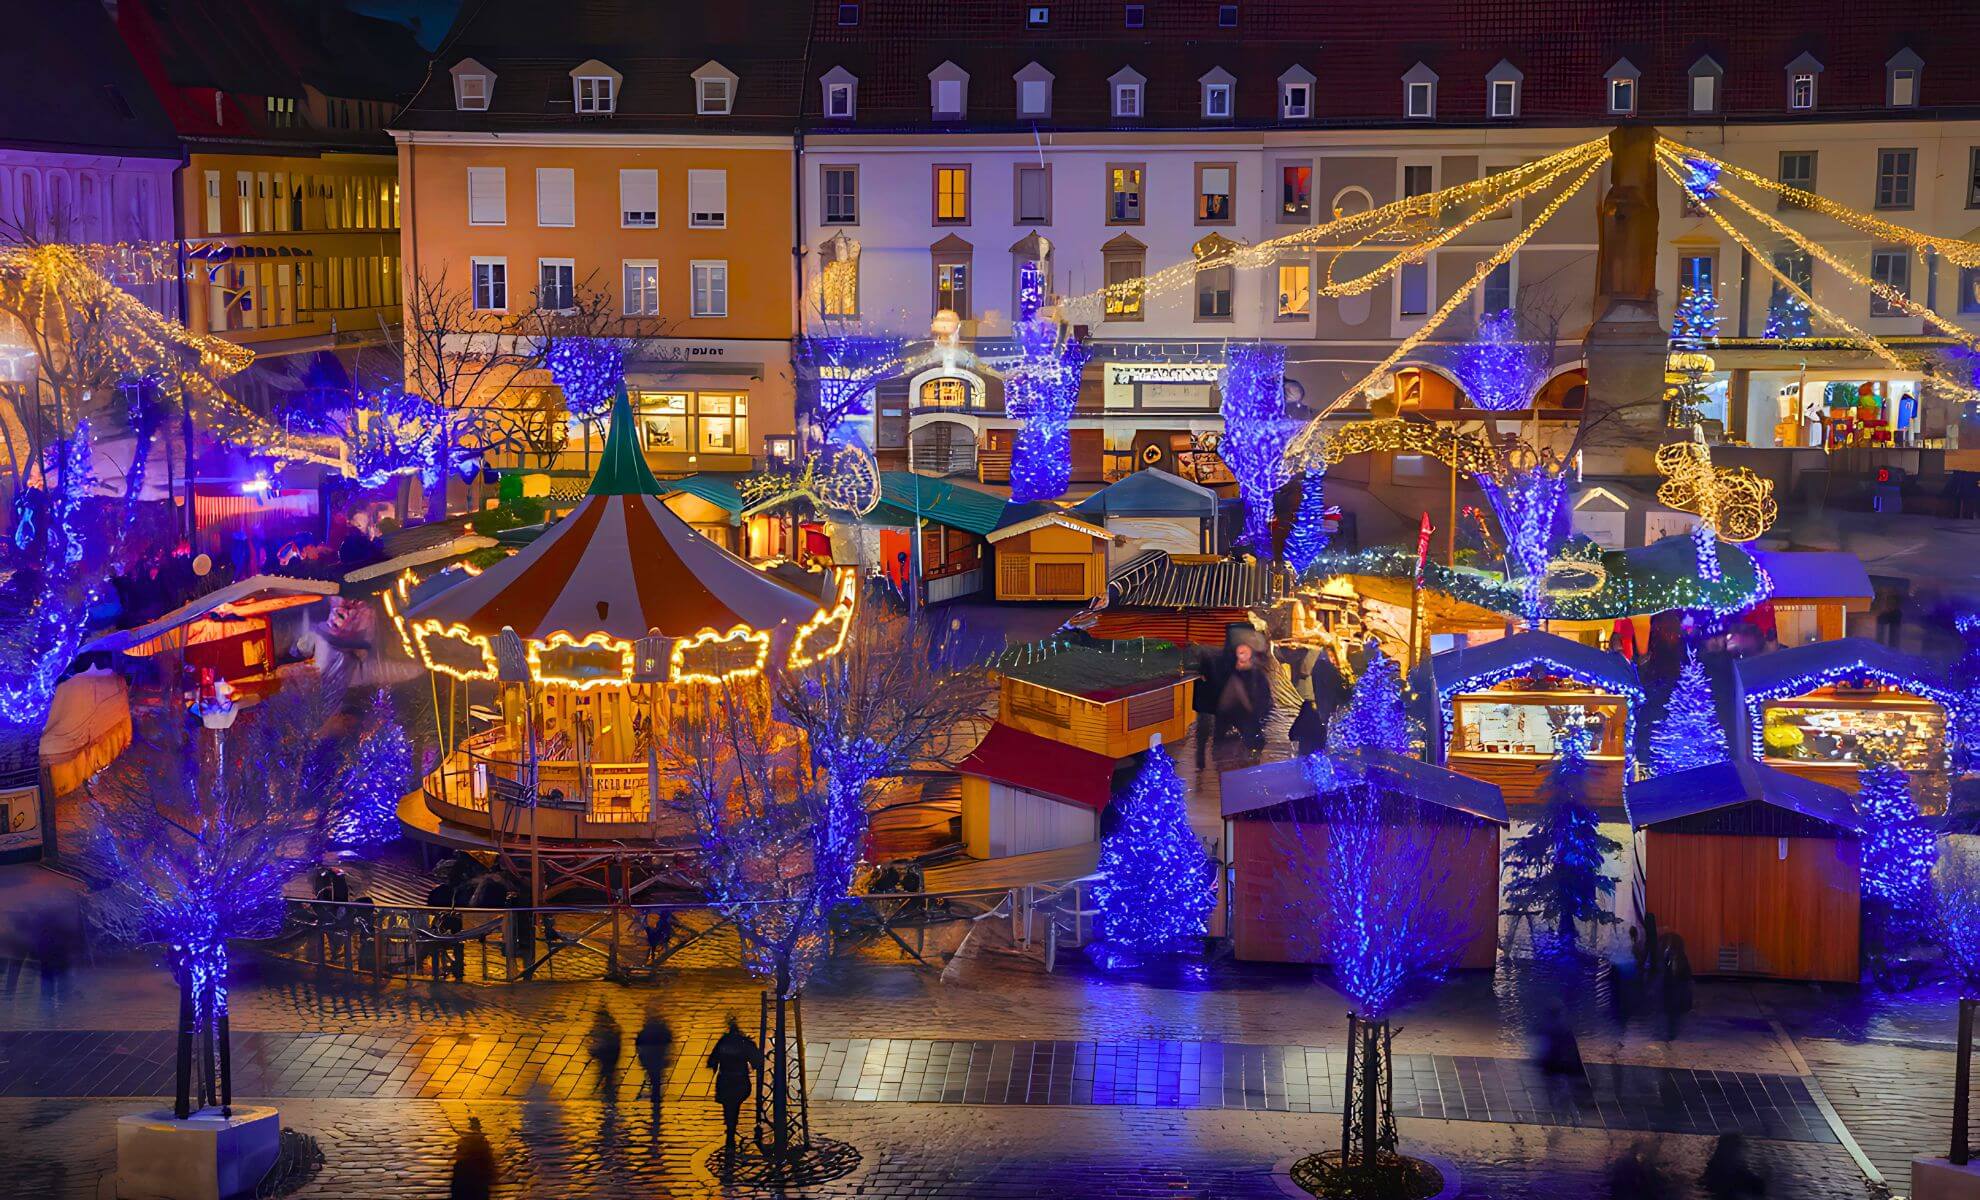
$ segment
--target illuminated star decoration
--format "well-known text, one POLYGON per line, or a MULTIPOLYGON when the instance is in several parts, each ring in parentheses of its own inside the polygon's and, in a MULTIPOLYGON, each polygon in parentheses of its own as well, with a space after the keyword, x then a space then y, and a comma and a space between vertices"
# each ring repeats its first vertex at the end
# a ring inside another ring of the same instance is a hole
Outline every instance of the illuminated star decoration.
POLYGON ((1757 539, 1772 525, 1778 514, 1772 481, 1759 477, 1748 468, 1714 468, 1708 446, 1698 442, 1681 441, 1664 444, 1656 452, 1656 465, 1665 478, 1656 495, 1659 502, 1674 509, 1697 514, 1722 540, 1739 543, 1757 539))
POLYGON ((1291 437, 1285 421, 1284 347, 1265 343, 1231 343, 1226 348, 1225 364, 1220 377, 1222 415, 1225 428, 1217 451, 1237 479, 1244 508, 1244 526, 1235 543, 1248 546, 1264 557, 1270 554, 1273 497, 1287 479, 1286 451, 1291 437))
POLYGON ((1076 406, 1082 369, 1088 353, 1078 341, 1064 335, 1058 320, 1042 314, 1045 297, 1043 275, 1036 261, 1025 261, 1020 268, 1014 333, 1021 360, 1006 379, 1006 414, 1022 422, 1013 441, 1011 471, 1012 500, 1019 503, 1053 499, 1063 494, 1070 482, 1070 450, 1069 423, 1076 406))
POLYGON ((1487 315, 1479 321, 1477 336, 1450 351, 1451 370, 1474 404, 1489 411, 1507 411, 1524 408, 1551 366, 1551 352, 1545 344, 1520 339, 1517 313, 1508 309, 1487 315))
POLYGON ((879 476, 872 460, 856 446, 842 446, 832 451, 828 459, 816 453, 807 455, 800 471, 763 473, 739 481, 738 490, 753 510, 795 500, 809 501, 816 509, 864 515, 876 508, 881 496, 879 476))

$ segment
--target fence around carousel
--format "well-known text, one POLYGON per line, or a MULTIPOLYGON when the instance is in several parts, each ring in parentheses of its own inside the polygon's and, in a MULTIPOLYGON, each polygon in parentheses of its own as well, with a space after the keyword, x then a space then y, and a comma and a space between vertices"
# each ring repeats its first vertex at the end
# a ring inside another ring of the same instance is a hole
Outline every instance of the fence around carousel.
MULTIPOLYGON (((422 979, 504 984, 532 981, 636 980, 657 978, 669 971, 744 967, 741 941, 731 918, 706 904, 610 904, 485 909, 288 899, 282 933, 256 944, 261 953, 384 982, 422 979)), ((942 968, 982 929, 1007 918, 1010 944, 1022 953, 1041 952, 1048 970, 1054 966, 1057 949, 1085 944, 1092 913, 1083 907, 1088 879, 950 892, 868 894, 852 897, 833 912, 835 956, 875 955, 942 968)))

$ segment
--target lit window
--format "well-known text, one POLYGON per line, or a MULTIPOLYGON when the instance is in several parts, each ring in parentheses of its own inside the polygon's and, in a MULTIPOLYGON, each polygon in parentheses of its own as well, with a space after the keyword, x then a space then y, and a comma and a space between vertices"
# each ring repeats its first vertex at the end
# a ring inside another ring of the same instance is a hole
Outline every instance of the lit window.
POLYGON ((501 258, 474 258, 472 262, 472 288, 473 308, 478 311, 505 311, 507 307, 506 282, 506 260, 501 258))
POLYGON ((919 408, 959 409, 968 407, 970 390, 966 381, 958 378, 946 377, 926 381, 920 389, 919 408))
POLYGON ((689 434, 689 396, 685 393, 638 392, 631 397, 638 413, 641 439, 644 448, 651 451, 686 453, 691 449, 689 434))
POLYGON ((1116 165, 1109 167, 1109 208, 1107 220, 1111 224, 1139 224, 1142 220, 1142 199, 1144 171, 1140 165, 1116 165))
POLYGON ((585 114, 610 114, 615 110, 614 81, 610 76, 578 76, 575 81, 576 111, 585 114))
POLYGON ((691 315, 698 318, 709 317, 725 317, 727 313, 728 282, 726 261, 696 261, 691 263, 691 315))
POLYGON ((1281 222, 1306 224, 1311 218, 1311 196, 1313 169, 1310 163, 1302 163, 1281 166, 1281 222))
POLYGON ((747 396, 743 394, 701 392, 696 395, 698 438, 698 452, 706 454, 739 454, 747 444, 747 396))
POLYGON ((1291 318, 1308 316, 1311 310, 1311 293, 1312 269, 1309 263, 1281 263, 1277 269, 1277 302, 1276 315, 1280 318, 1291 318))
POLYGON ((1111 253, 1105 258, 1106 286, 1104 298, 1104 313, 1107 320, 1137 321, 1142 319, 1145 287, 1143 253, 1128 255, 1111 253))
POLYGON ((623 312, 628 316, 656 316, 659 310, 657 291, 658 263, 654 260, 626 260, 623 264, 624 294, 623 312))
POLYGON ((966 165, 935 168, 935 221, 939 223, 967 223, 969 219, 969 169, 966 165))
POLYGON ((935 266, 935 298, 937 310, 953 311, 961 321, 970 319, 969 264, 964 262, 937 262, 935 266))
POLYGON ((1228 223, 1231 219, 1234 168, 1228 165, 1212 166, 1198 165, 1198 223, 1228 223))

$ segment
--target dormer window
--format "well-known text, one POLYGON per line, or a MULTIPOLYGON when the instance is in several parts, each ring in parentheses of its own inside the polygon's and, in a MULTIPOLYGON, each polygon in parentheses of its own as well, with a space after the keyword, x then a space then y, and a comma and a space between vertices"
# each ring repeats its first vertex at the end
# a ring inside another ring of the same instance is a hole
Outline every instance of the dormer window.
POLYGON ((928 75, 931 87, 931 107, 933 118, 940 120, 959 120, 966 117, 968 73, 951 61, 945 61, 928 75))
POLYGON ((1050 8, 1046 5, 1032 5, 1027 7, 1027 26, 1033 28, 1042 28, 1049 25, 1050 17, 1050 8))
POLYGON ((1145 5, 1141 3, 1129 3, 1124 5, 1124 27, 1128 29, 1143 29, 1145 24, 1145 5))
POLYGON ((470 58, 462 60, 451 68, 457 109, 463 111, 484 111, 489 108, 495 79, 493 73, 480 63, 470 58))
POLYGON ((1810 54, 1804 53, 1788 64, 1786 69, 1788 80, 1788 107, 1790 111, 1803 112, 1812 111, 1817 107, 1819 75, 1824 65, 1810 54))
POLYGON ((842 67, 836 67, 821 78, 823 114, 827 120, 853 120, 856 116, 856 101, 857 79, 842 67))
POLYGON ((1908 48, 1901 50, 1886 62, 1886 105, 1895 108, 1908 108, 1917 107, 1919 103, 1919 85, 1922 72, 1922 59, 1908 48))
POLYGON ((1279 92, 1280 114, 1282 120, 1307 120, 1312 116, 1313 102, 1314 76, 1302 67, 1294 66, 1279 77, 1279 92))
POLYGON ((1715 60, 1708 55, 1699 58, 1691 67, 1688 74, 1689 81, 1688 104, 1690 113, 1711 114, 1719 110, 1723 70, 1715 60))
POLYGON ((1502 59, 1487 75, 1488 118, 1503 120, 1518 118, 1520 112, 1520 93, 1523 82, 1523 73, 1507 60, 1502 59))
POLYGON ((860 5, 856 3, 841 3, 838 7, 838 22, 840 26, 858 26, 860 19, 860 5))
POLYGON ((1140 119, 1144 114, 1143 102, 1145 79, 1131 68, 1124 68, 1109 78, 1112 116, 1117 119, 1140 119))
POLYGON ((738 76, 713 60, 696 69, 692 76, 696 86, 697 110, 698 115, 729 115, 733 110, 738 76))
POLYGON ((575 102, 577 112, 587 114, 611 114, 615 108, 615 98, 613 80, 608 76, 578 76, 575 81, 575 102))
POLYGON ((1218 25, 1222 28, 1235 28, 1238 24, 1238 4, 1220 4, 1218 15, 1218 25))
POLYGON ((1052 104, 1053 74, 1038 63, 1032 62, 1014 76, 1017 89, 1017 115, 1022 118, 1042 119, 1050 116, 1052 104))
POLYGON ((1419 61, 1403 78, 1405 89, 1405 117, 1412 119, 1434 119, 1436 110, 1436 88, 1440 77, 1425 64, 1419 61))
POLYGON ((1633 115, 1637 112, 1639 70, 1625 57, 1611 67, 1606 76, 1607 94, 1607 110, 1609 114, 1623 116, 1633 115))
POLYGON ((1234 77, 1221 68, 1216 68, 1200 77, 1201 93, 1201 115, 1209 120, 1229 120, 1233 115, 1234 77))

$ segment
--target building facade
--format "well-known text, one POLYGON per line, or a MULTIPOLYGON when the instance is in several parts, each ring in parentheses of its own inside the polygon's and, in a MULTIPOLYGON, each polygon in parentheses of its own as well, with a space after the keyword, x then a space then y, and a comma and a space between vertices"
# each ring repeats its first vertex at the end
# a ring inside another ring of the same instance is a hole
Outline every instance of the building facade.
MULTIPOLYGON (((743 471, 793 450, 793 154, 796 96, 809 4, 771 2, 692 12, 632 3, 589 6, 550 27, 536 4, 510 0, 481 5, 445 45, 424 88, 394 122, 406 208, 404 273, 408 279, 441 279, 469 293, 487 328, 526 337, 531 313, 586 313, 627 346, 626 377, 649 462, 664 475, 743 471)), ((537 465, 579 470, 589 452, 575 422, 567 445, 537 465)), ((551 388, 548 372, 531 372, 525 387, 551 388)))

